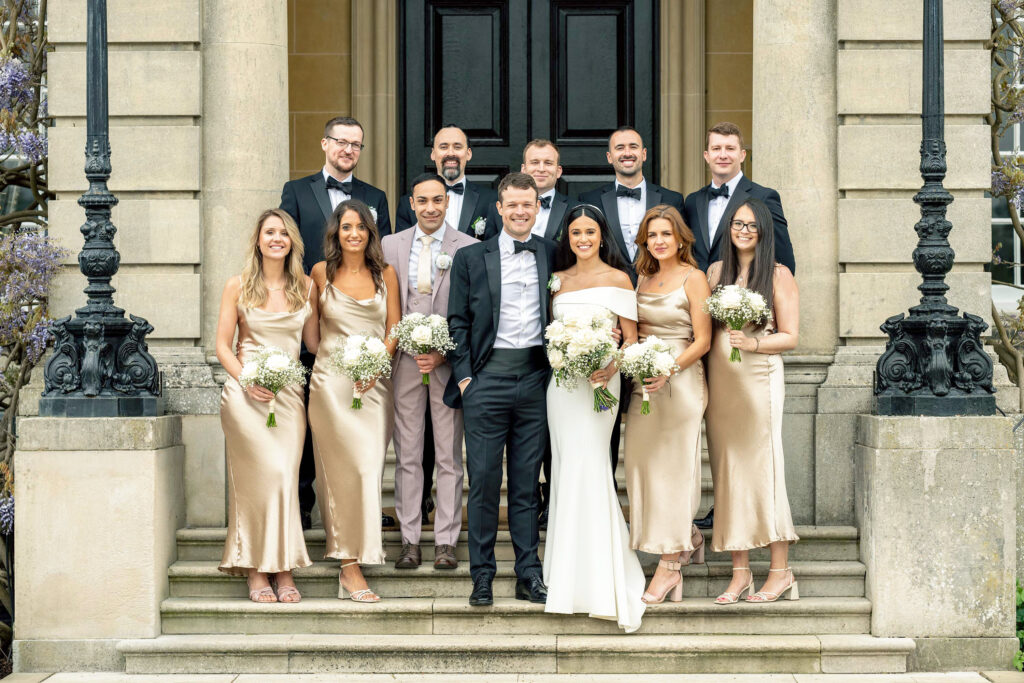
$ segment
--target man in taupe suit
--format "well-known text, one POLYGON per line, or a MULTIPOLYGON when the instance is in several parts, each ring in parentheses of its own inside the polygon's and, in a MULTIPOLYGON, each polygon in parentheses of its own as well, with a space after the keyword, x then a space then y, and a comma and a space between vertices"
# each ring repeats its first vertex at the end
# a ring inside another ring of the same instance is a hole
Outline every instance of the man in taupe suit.
MULTIPOLYGON (((461 526, 463 470, 462 457, 463 422, 462 411, 446 407, 442 398, 452 370, 442 355, 435 351, 415 356, 399 352, 392 376, 395 408, 394 442, 397 459, 395 478, 396 513, 402 536, 402 549, 395 566, 400 569, 416 568, 421 562, 420 540, 422 521, 421 507, 423 487, 432 484, 424 478, 423 458, 425 416, 428 404, 433 428, 438 496, 434 521, 435 539, 435 569, 454 569, 457 565, 455 547, 461 526), (421 376, 427 372, 431 382, 424 387, 421 376)), ((447 315, 449 284, 448 272, 457 249, 477 243, 476 239, 453 228, 445 222, 448 198, 444 179, 428 172, 416 178, 411 185, 410 204, 417 221, 413 228, 382 238, 384 258, 398 272, 403 316, 412 313, 447 315)))

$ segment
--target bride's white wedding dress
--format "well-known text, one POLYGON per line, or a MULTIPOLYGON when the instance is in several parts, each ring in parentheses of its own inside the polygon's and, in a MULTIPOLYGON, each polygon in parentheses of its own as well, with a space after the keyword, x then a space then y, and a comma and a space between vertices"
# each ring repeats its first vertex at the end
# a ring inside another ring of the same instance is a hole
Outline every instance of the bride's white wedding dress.
MULTIPOLYGON (((629 534, 615 490, 609 456, 609 444, 617 410, 594 412, 593 389, 588 382, 581 380, 573 390, 558 386, 552 378, 547 391, 547 410, 552 449, 552 474, 549 518, 545 544, 543 576, 548 589, 545 611, 564 614, 587 613, 592 617, 617 621, 626 632, 637 631, 646 605, 641 600, 645 585, 645 577, 638 558, 629 545, 629 534)), ((603 309, 623 318, 637 320, 636 296, 633 291, 612 287, 594 287, 558 295, 553 302, 554 317, 559 320, 568 314, 603 309)), ((620 378, 616 373, 607 386, 611 393, 620 398, 620 378)))

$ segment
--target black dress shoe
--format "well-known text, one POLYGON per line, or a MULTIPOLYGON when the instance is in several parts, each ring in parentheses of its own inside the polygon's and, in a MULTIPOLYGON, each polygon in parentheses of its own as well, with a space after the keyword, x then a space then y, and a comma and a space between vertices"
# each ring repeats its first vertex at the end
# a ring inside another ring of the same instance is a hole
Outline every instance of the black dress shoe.
POLYGON ((534 603, 545 603, 547 596, 547 589, 540 576, 535 575, 524 579, 517 579, 515 591, 515 598, 519 600, 528 600, 534 603))
POLYGON ((548 525, 549 511, 548 507, 544 507, 540 513, 538 517, 538 526, 540 530, 546 530, 548 525))
POLYGON ((714 512, 713 506, 704 518, 700 519, 695 519, 694 522, 698 529, 709 529, 713 528, 714 512))
POLYGON ((473 590, 469 598, 469 604, 472 606, 489 606, 493 604, 493 600, 492 583, 493 577, 485 574, 477 577, 474 581, 474 585, 473 590))
POLYGON ((301 528, 304 530, 308 530, 312 528, 311 512, 307 511, 300 511, 301 528))
POLYGON ((386 528, 389 527, 393 527, 396 525, 396 521, 394 517, 388 514, 382 513, 382 527, 386 528))

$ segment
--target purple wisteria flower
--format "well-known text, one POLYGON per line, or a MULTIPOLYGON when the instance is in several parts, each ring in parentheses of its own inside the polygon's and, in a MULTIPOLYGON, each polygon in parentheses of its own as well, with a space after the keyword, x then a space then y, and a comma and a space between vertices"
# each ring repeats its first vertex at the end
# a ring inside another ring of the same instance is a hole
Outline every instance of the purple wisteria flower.
POLYGON ((997 3, 998 10, 1005 16, 1011 16, 1019 12, 1024 4, 1021 0, 999 0, 997 3))
POLYGON ((22 155, 34 163, 37 163, 47 156, 48 146, 47 139, 35 132, 29 131, 23 131, 17 137, 16 146, 22 155))
POLYGON ((11 112, 15 111, 34 100, 31 76, 27 68, 21 60, 14 58, 0 59, 0 110, 11 112))
POLYGON ((1020 212, 1024 206, 1024 171, 1012 162, 1008 161, 1001 166, 994 169, 991 174, 991 194, 995 197, 1004 197, 1020 212))
POLYGON ((60 272, 62 260, 67 252, 39 231, 22 231, 0 237, 0 347, 8 347, 24 339, 28 362, 35 363, 43 353, 50 338, 48 326, 49 322, 43 303, 55 276, 60 272))

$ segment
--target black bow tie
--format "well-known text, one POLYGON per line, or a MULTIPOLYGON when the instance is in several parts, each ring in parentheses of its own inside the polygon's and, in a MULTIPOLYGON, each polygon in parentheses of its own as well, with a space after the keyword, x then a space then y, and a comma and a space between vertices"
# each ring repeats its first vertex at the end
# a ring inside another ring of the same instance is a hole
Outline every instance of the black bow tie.
POLYGON ((709 185, 708 192, 709 198, 712 199, 719 197, 729 198, 730 194, 728 185, 723 185, 718 188, 715 188, 709 185))
POLYGON ((529 251, 536 254, 537 248, 536 243, 532 238, 525 241, 527 242, 514 241, 514 253, 519 253, 523 251, 529 251))
POLYGON ((641 190, 639 187, 633 188, 628 188, 622 185, 617 185, 616 190, 616 197, 628 197, 639 201, 641 198, 641 190))
POLYGON ((546 209, 550 209, 552 201, 552 195, 547 195, 549 196, 540 197, 540 202, 541 208, 546 209))
POLYGON ((447 190, 463 196, 465 189, 465 187, 463 183, 455 183, 457 184, 447 186, 447 190))
POLYGON ((347 181, 343 182, 339 181, 332 176, 328 176, 326 181, 327 189, 337 189, 351 196, 353 181, 347 181))

